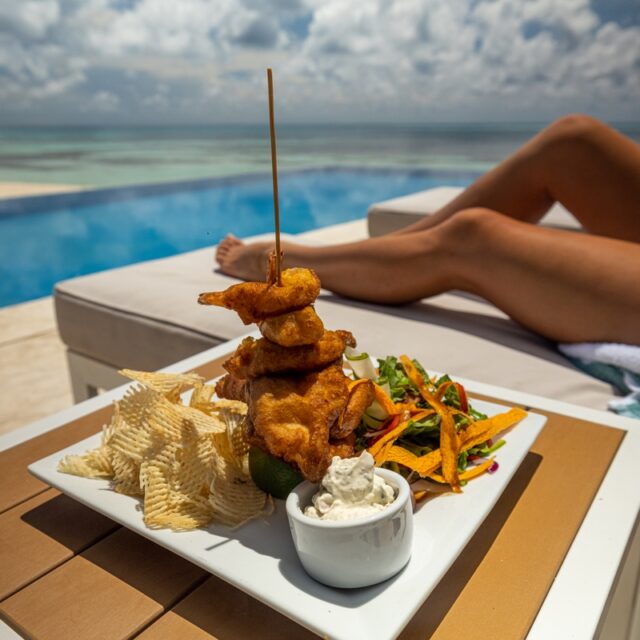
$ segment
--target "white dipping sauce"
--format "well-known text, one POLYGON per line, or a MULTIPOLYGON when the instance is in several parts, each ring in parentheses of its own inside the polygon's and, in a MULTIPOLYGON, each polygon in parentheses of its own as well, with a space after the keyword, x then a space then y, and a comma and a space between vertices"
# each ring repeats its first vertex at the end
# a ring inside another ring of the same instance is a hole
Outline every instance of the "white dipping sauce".
POLYGON ((374 457, 368 452, 364 450, 358 458, 346 458, 334 457, 330 466, 322 480, 319 491, 312 498, 312 504, 305 509, 304 514, 310 517, 329 520, 344 520, 365 517, 380 512, 395 500, 395 489, 374 471, 374 457))

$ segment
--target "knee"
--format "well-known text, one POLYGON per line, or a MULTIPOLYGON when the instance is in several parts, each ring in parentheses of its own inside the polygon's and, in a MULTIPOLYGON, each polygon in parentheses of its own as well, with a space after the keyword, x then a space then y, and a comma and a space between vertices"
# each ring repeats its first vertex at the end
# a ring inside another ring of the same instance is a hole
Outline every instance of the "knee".
POLYGON ((585 143, 590 144, 606 126, 600 121, 590 116, 583 114, 570 114, 560 118, 547 127, 542 133, 543 138, 547 144, 555 145, 560 144, 581 145, 585 143))
POLYGON ((508 223, 508 219, 502 214, 491 209, 480 207, 474 207, 472 208, 464 209, 457 212, 453 215, 442 225, 442 231, 447 233, 449 240, 468 243, 474 240, 486 238, 488 234, 494 233, 496 229, 508 223))
POLYGON ((500 223, 505 217, 497 211, 483 207, 474 207, 461 210, 450 218, 451 221, 457 224, 461 231, 465 231, 470 234, 482 230, 500 223))

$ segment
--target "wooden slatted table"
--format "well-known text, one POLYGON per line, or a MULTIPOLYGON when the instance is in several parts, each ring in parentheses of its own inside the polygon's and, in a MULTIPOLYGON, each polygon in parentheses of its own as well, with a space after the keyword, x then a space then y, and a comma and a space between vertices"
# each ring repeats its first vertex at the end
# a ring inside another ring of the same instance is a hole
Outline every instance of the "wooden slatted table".
MULTIPOLYGON (((475 396, 532 408, 547 415, 547 425, 495 508, 402 634, 401 638, 548 638, 591 637, 597 629, 640 510, 640 489, 633 470, 640 453, 640 430, 633 431, 634 421, 465 380, 461 381, 475 396), (585 581, 584 568, 596 550, 601 558, 585 581)), ((20 636, 40 639, 209 638, 311 638, 315 635, 226 583, 41 483, 27 473, 26 465, 97 432, 110 417, 112 399, 122 397, 122 387, 0 440, 0 617, 20 636)), ((195 370, 209 378, 221 374, 221 362, 239 341, 233 341, 166 369, 173 371, 195 370)))

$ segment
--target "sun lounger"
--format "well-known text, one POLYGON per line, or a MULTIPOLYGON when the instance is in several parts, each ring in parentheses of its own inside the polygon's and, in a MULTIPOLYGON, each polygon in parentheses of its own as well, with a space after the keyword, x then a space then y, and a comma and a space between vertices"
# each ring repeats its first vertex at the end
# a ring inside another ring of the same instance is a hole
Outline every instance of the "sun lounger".
MULTIPOLYGON (((195 301, 199 292, 222 289, 237 281, 214 270, 214 248, 208 248, 164 259, 152 261, 99 273, 59 283, 55 292, 56 313, 61 337, 66 344, 75 397, 79 400, 95 393, 97 389, 113 387, 122 382, 116 371, 123 367, 153 370, 240 335, 255 327, 243 327, 235 314, 223 309, 198 306, 195 301)), ((554 345, 517 325, 489 303, 465 294, 453 292, 408 306, 388 307, 356 303, 323 292, 317 303, 317 309, 329 328, 349 328, 356 334, 361 347, 377 355, 408 353, 422 360, 428 368, 604 410, 612 394, 609 386, 579 371, 557 352, 554 345)), ((299 238, 306 242, 328 243, 366 238, 366 222, 362 220, 303 234, 299 238)))
MULTIPOLYGON (((425 215, 430 215, 455 198, 464 190, 460 187, 439 187, 378 203, 371 206, 368 213, 368 231, 371 236, 382 235, 399 229, 417 221, 425 215)), ((546 226, 574 230, 579 230, 580 226, 574 217, 560 204, 555 204, 540 222, 546 226)))

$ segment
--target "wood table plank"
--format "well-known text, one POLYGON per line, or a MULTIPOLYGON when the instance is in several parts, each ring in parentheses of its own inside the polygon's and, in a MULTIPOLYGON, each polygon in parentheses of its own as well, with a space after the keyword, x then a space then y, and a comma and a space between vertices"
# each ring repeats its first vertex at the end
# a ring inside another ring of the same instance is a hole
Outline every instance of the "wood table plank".
POLYGON ((211 380, 226 373, 225 369, 223 367, 223 363, 230 357, 231 353, 208 362, 193 369, 193 371, 201 375, 207 380, 211 380))
POLYGON ((120 525, 54 490, 50 489, 0 515, 0 600, 4 599, 105 536, 116 529, 120 525))
POLYGON ((157 620, 137 637, 141 640, 163 640, 169 638, 179 638, 183 640, 239 639, 246 640, 279 640, 285 638, 294 638, 298 640, 311 640, 319 637, 289 619, 244 593, 219 579, 212 576, 167 613, 157 620))
POLYGON ((501 638, 525 638, 624 436, 623 431, 570 417, 541 411, 549 421, 532 446, 530 452, 487 519, 400 636, 402 640, 418 640, 426 637, 441 640, 463 637, 467 640, 484 640, 488 637, 501 638))
POLYGON ((58 428, 43 434, 7 450, 0 452, 0 471, 2 479, 0 483, 0 513, 30 498, 47 489, 48 485, 44 484, 29 473, 27 468, 29 464, 69 446, 100 431, 103 425, 110 420, 112 413, 112 406, 107 406, 97 411, 81 417, 58 428))
POLYGON ((26 637, 41 640, 66 640, 70 638, 86 640, 120 640, 130 637, 155 619, 206 578, 205 572, 178 556, 125 529, 121 528, 98 543, 0 603, 0 614, 15 628, 26 637))

